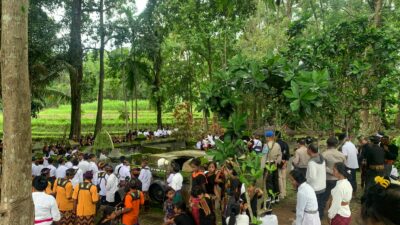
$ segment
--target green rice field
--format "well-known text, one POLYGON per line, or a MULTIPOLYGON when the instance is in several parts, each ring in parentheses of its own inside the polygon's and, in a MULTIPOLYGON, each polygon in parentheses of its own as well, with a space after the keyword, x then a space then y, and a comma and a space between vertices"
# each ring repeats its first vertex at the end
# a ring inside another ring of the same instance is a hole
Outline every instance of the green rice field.
MULTIPOLYGON (((71 109, 70 105, 60 105, 59 107, 46 109, 40 112, 37 118, 32 118, 32 139, 60 139, 69 134, 70 122, 70 115, 71 109)), ((104 100, 103 115, 103 129, 104 129, 113 134, 124 134, 126 130, 125 120, 120 118, 121 112, 123 112, 125 102, 116 100, 104 100)), ((150 108, 149 102, 146 100, 140 100, 138 103, 138 117, 139 129, 156 129, 156 111, 150 108)), ((82 104, 82 134, 93 133, 94 129, 97 109, 97 102, 88 103, 82 104)), ((174 119, 171 112, 163 112, 163 125, 173 127, 174 119)), ((2 133, 2 129, 3 119, 2 114, 0 114, 0 133, 2 133)), ((193 117, 200 119, 202 114, 196 113, 193 117)), ((130 117, 130 105, 128 102, 128 111, 130 117)), ((131 124, 131 119, 128 123, 131 124)))

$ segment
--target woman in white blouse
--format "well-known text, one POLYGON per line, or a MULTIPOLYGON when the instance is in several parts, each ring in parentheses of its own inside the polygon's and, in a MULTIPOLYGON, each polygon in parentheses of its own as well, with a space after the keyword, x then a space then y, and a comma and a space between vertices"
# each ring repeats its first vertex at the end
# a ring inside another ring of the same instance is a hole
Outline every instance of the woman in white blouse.
POLYGON ((353 190, 351 185, 347 178, 350 174, 347 171, 345 164, 340 162, 335 164, 333 170, 333 174, 338 180, 335 187, 331 192, 331 202, 330 207, 328 211, 328 216, 330 220, 330 225, 349 225, 351 221, 351 213, 349 205, 352 198, 352 194, 353 190))
POLYGON ((296 219, 293 223, 293 225, 322 225, 319 217, 318 208, 318 204, 315 192, 313 188, 308 184, 306 183, 306 179, 303 174, 303 173, 295 169, 290 172, 290 179, 293 186, 297 191, 296 219))
POLYGON ((32 197, 34 205, 35 211, 35 219, 34 224, 46 225, 50 225, 54 222, 59 221, 61 217, 56 201, 54 197, 43 192, 47 188, 48 182, 46 178, 42 176, 37 176, 39 177, 35 177, 32 183, 33 189, 32 197))

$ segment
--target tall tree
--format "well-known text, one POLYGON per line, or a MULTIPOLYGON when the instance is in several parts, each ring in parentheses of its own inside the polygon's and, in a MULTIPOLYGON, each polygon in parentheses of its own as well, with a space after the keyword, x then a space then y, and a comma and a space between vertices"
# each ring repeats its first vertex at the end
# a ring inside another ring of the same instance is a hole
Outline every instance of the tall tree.
POLYGON ((125 2, 125 0, 101 0, 97 3, 99 7, 92 9, 99 14, 99 18, 98 35, 100 39, 99 58, 100 62, 99 79, 98 102, 96 120, 94 134, 95 137, 102 129, 102 114, 103 110, 104 88, 105 71, 104 67, 105 47, 110 40, 115 38, 115 29, 118 25, 113 23, 116 22, 111 18, 115 14, 120 14, 121 12, 122 6, 125 2))
POLYGON ((141 24, 141 32, 142 37, 140 42, 141 48, 140 53, 146 57, 151 62, 152 66, 151 76, 147 76, 148 80, 152 87, 152 96, 156 106, 157 114, 157 124, 158 128, 163 128, 162 116, 164 97, 162 93, 162 84, 161 71, 163 63, 162 52, 162 45, 169 31, 167 23, 167 14, 168 10, 161 0, 150 0, 148 3, 146 8, 139 18, 139 24, 141 24))
POLYGON ((31 195, 31 165, 30 167, 32 142, 31 139, 31 102, 28 66, 28 18, 29 0, 14 0, 16 1, 2 0, 1 35, 1 61, 2 87, 3 113, 4 120, 3 129, 4 133, 3 144, 3 165, 1 185, 1 208, 5 210, 0 223, 5 225, 12 224, 33 224, 33 205, 31 195), (19 178, 15 180, 15 172, 18 170, 19 178))
POLYGON ((83 53, 81 35, 82 37, 82 6, 83 0, 72 0, 70 7, 71 19, 70 32, 69 55, 69 64, 72 66, 69 70, 70 77, 71 95, 71 122, 69 138, 72 139, 79 139, 81 132, 81 86, 83 78, 83 53))

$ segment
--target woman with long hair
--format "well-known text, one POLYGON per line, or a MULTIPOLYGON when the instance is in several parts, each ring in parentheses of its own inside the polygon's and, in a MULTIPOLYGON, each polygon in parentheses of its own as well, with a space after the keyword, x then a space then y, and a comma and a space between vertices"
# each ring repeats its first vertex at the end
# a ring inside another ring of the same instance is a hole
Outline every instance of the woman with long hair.
POLYGON ((331 225, 349 225, 351 221, 351 212, 349 207, 352 196, 353 189, 350 182, 347 180, 350 175, 344 163, 340 162, 334 165, 333 170, 333 174, 338 180, 336 184, 335 188, 332 189, 331 194, 331 201, 330 207, 328 211, 328 215, 331 225))
POLYGON ((229 216, 226 220, 227 225, 248 225, 249 223, 249 217, 245 214, 241 214, 241 206, 238 204, 233 204, 230 208, 229 216))

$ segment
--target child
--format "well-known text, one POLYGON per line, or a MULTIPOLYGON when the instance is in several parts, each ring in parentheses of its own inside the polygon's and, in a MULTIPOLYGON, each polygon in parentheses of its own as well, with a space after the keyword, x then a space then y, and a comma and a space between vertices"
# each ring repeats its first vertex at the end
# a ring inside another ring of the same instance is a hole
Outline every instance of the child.
POLYGON ((175 193, 174 189, 170 188, 169 187, 166 191, 167 200, 164 203, 164 211, 165 213, 164 222, 167 222, 168 220, 173 218, 175 214, 174 211, 174 199, 175 193))
POLYGON ((138 225, 139 214, 140 208, 144 203, 145 200, 144 195, 141 191, 139 191, 141 183, 136 179, 131 179, 129 183, 129 187, 130 189, 128 193, 126 194, 124 202, 124 209, 121 210, 122 218, 122 224, 127 224, 138 225))
POLYGON ((194 187, 199 186, 205 191, 206 191, 206 185, 207 181, 206 177, 200 167, 201 166, 201 162, 199 159, 195 158, 190 162, 190 165, 192 169, 192 191, 194 187))
POLYGON ((174 216, 174 218, 167 221, 164 225, 169 225, 173 224, 178 225, 195 225, 195 223, 193 219, 190 214, 190 213, 187 212, 187 208, 185 203, 184 202, 180 202, 174 205, 175 218, 174 216))
POLYGON ((116 225, 117 223, 116 219, 115 221, 116 215, 116 213, 114 208, 110 206, 105 206, 105 208, 103 210, 103 215, 99 222, 98 221, 97 225, 116 225))
POLYGON ((183 184, 183 177, 180 172, 180 165, 174 162, 173 162, 171 166, 172 166, 172 172, 170 176, 170 179, 168 183, 168 186, 172 188, 175 192, 174 203, 177 203, 183 201, 181 191, 183 184))
POLYGON ((193 216, 195 219, 196 224, 201 225, 215 225, 216 223, 216 219, 210 196, 203 191, 199 186, 196 186, 192 191, 192 197, 194 200, 192 204, 192 212, 193 216), (194 215, 195 211, 198 211, 198 215, 194 215))
MULTIPOLYGON (((253 182, 249 184, 246 189, 248 195, 250 199, 250 204, 252 211, 254 217, 257 217, 257 211, 258 199, 260 199, 263 195, 263 191, 262 193, 261 189, 255 187, 255 182, 253 182)), ((241 196, 241 198, 246 204, 247 202, 247 200, 244 192, 241 196)), ((250 214, 249 210, 247 210, 246 213, 249 217, 253 217, 250 214)))

